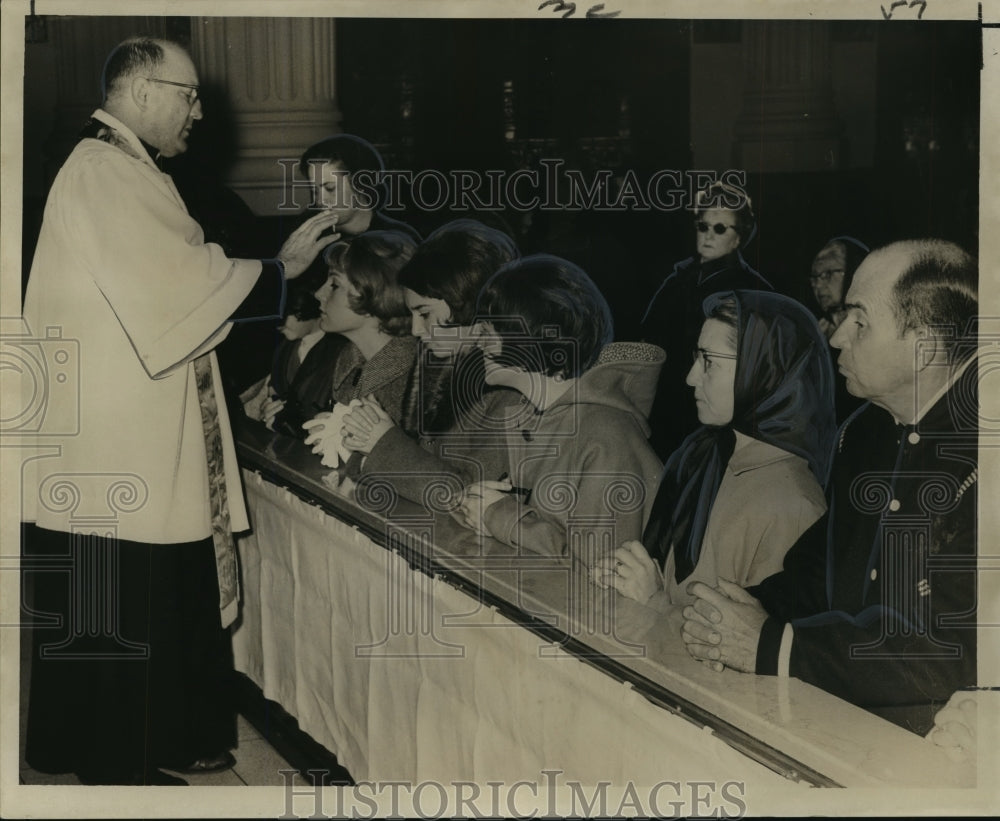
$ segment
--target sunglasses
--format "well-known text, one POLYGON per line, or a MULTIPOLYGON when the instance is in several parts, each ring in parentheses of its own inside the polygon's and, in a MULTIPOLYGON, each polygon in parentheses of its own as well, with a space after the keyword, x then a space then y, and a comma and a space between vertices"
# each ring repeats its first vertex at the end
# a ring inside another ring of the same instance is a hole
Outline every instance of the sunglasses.
POLYGON ((702 220, 699 220, 694 223, 696 228, 699 233, 706 233, 711 228, 717 236, 725 234, 727 230, 732 229, 736 230, 734 225, 727 225, 720 223, 710 224, 702 220))

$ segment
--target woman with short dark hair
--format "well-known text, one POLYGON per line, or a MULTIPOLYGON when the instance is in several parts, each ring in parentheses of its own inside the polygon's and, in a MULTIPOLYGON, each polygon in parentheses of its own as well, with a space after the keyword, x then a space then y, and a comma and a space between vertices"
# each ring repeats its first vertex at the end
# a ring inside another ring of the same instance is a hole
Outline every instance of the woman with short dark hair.
MULTIPOLYGON (((453 504, 457 504, 467 483, 497 477, 507 466, 502 436, 505 426, 514 422, 508 409, 518 403, 516 392, 487 386, 483 358, 472 330, 478 294, 483 284, 504 264, 520 257, 516 245, 506 234, 471 219, 458 219, 439 228, 424 241, 398 278, 412 317, 412 332, 421 340, 421 352, 404 415, 419 420, 414 438, 389 419, 383 408, 367 400, 344 417, 345 448, 367 454, 361 470, 364 476, 388 480, 402 496, 421 503, 429 486, 452 488, 453 504), (499 438, 499 447, 483 447, 484 441, 499 438)), ((439 506, 447 503, 436 496, 439 506)))
POLYGON ((462 218, 446 223, 431 233, 418 249, 414 257, 400 274, 400 282, 405 288, 425 297, 446 302, 448 311, 447 324, 471 326, 475 317, 478 295, 483 285, 502 265, 519 258, 520 254, 513 239, 503 232, 472 219, 462 218))
POLYGON ((647 415, 664 351, 644 343, 612 343, 613 327, 609 306, 595 284, 578 265, 543 253, 504 266, 486 283, 479 297, 478 313, 483 321, 482 347, 486 356, 486 382, 519 391, 523 408, 531 410, 528 423, 506 430, 507 468, 498 479, 470 485, 461 508, 461 520, 468 526, 509 545, 532 552, 553 555, 566 554, 574 544, 581 550, 611 538, 639 538, 662 464, 648 443, 647 415), (581 516, 587 518, 586 533, 574 526, 581 516))
POLYGON ((578 377, 595 363, 602 349, 613 340, 613 322, 609 306, 593 281, 575 264, 552 255, 538 254, 504 269, 486 283, 477 301, 480 316, 488 317, 493 330, 503 340, 502 349, 493 359, 498 363, 515 363, 548 376, 578 377))
POLYGON ((385 195, 384 164, 381 156, 375 147, 365 139, 351 134, 336 134, 310 146, 303 154, 298 165, 299 174, 311 182, 313 198, 310 208, 314 210, 332 210, 338 214, 337 230, 345 240, 372 230, 393 230, 402 232, 419 242, 421 236, 408 224, 386 216, 379 208, 385 195))

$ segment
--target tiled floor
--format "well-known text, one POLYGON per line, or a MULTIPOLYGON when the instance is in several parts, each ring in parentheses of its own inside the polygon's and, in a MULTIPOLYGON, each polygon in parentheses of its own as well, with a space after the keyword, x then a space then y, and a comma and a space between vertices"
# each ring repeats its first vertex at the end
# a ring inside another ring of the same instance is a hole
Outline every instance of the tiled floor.
MULTIPOLYGON (((260 734, 243 716, 238 716, 237 724, 238 736, 238 746, 233 752, 237 764, 230 770, 218 773, 184 777, 191 786, 281 786, 286 782, 279 771, 291 769, 288 763, 260 734)), ((27 711, 27 685, 30 673, 30 637, 22 632, 21 651, 21 688, 19 744, 20 782, 26 785, 80 785, 79 780, 73 774, 53 775, 41 773, 29 768, 24 761, 24 745, 27 711)))

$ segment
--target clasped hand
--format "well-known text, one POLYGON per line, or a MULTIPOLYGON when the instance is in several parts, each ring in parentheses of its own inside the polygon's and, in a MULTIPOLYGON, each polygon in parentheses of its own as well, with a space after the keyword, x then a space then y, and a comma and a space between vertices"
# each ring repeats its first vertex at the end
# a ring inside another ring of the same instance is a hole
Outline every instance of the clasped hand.
POLYGON ((942 748, 951 759, 960 763, 970 764, 976 762, 977 752, 977 706, 978 692, 957 691, 953 694, 946 705, 934 717, 934 726, 927 736, 932 742, 942 748))
POLYGON ((372 394, 361 401, 351 403, 350 409, 343 418, 343 445, 349 450, 370 454, 377 442, 396 425, 372 394))
POLYGON ((762 627, 767 618, 767 613, 758 601, 737 584, 719 578, 717 587, 713 588, 701 582, 694 582, 688 586, 688 592, 696 597, 695 602, 683 609, 684 623, 681 635, 691 656, 704 662, 715 671, 721 672, 724 666, 747 672, 755 672, 757 648, 762 627))
POLYGON ((630 540, 623 543, 621 547, 597 561, 591 569, 591 579, 602 588, 612 587, 623 595, 644 604, 664 586, 661 570, 640 541, 630 540))

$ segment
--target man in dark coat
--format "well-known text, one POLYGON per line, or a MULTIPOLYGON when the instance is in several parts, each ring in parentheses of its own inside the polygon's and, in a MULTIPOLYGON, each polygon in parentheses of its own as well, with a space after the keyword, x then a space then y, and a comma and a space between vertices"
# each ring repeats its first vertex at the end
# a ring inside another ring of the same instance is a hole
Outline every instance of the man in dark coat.
POLYGON ((716 589, 697 582, 690 587, 698 600, 685 611, 683 636, 692 655, 721 670, 723 665, 744 671, 798 677, 921 735, 932 727, 934 714, 956 690, 976 684, 976 561, 978 406, 975 319, 978 308, 976 262, 957 246, 937 239, 894 243, 872 253, 858 269, 846 301, 847 316, 831 340, 850 393, 868 400, 841 428, 827 492, 829 511, 788 551, 783 570, 748 591, 721 579, 716 589))

